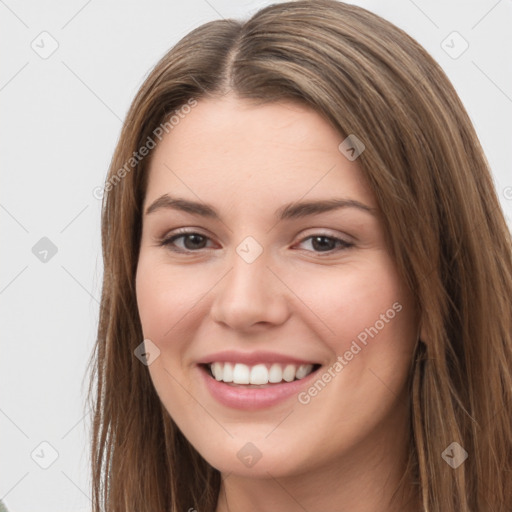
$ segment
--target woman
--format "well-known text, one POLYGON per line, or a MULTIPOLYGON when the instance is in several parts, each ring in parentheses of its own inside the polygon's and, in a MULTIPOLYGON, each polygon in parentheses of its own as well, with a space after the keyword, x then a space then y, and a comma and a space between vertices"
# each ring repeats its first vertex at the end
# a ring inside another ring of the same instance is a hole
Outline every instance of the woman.
POLYGON ((210 22, 187 34, 157 65, 139 91, 128 114, 106 181, 102 225, 104 276, 99 329, 92 376, 96 378, 92 453, 94 511, 156 511, 315 510, 461 512, 512 511, 512 422, 508 409, 512 399, 512 244, 481 146, 462 104, 442 70, 416 42, 394 25, 361 8, 329 0, 291 2, 265 7, 245 23, 229 20, 210 22))

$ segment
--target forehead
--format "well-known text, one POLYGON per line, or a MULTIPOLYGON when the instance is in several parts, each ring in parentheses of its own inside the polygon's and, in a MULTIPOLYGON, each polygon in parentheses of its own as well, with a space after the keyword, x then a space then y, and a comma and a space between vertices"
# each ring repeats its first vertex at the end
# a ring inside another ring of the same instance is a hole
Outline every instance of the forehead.
POLYGON ((214 201, 218 199, 234 205, 235 203, 257 205, 263 200, 267 203, 272 200, 277 208, 281 202, 298 200, 307 194, 308 199, 325 198, 334 194, 347 196, 373 204, 373 199, 357 161, 349 161, 337 148, 344 138, 333 126, 314 110, 295 102, 277 102, 260 105, 230 95, 219 99, 202 99, 164 136, 155 149, 149 170, 146 204, 160 194, 177 192, 214 201))

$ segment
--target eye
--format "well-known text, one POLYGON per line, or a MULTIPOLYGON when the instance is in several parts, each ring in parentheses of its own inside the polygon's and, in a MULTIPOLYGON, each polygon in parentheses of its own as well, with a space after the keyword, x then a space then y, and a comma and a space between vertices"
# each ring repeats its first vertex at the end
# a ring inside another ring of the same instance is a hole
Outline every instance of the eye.
POLYGON ((205 248, 205 243, 209 238, 199 233, 191 231, 180 231, 179 234, 175 234, 160 241, 159 245, 167 247, 176 252, 196 252, 196 250, 205 248), (175 241, 182 239, 184 246, 176 247, 175 241))
MULTIPOLYGON (((159 245, 167 247, 171 250, 177 252, 195 252, 205 248, 210 238, 197 232, 191 231, 181 231, 177 234, 174 234, 159 241, 159 245), (181 244, 176 244, 177 240, 181 240, 181 244)), ((353 246, 354 244, 342 239, 324 234, 316 234, 305 238, 300 241, 301 244, 310 241, 313 252, 326 253, 330 253, 339 250, 344 250, 353 246)))
POLYGON ((354 244, 342 239, 324 234, 316 234, 305 238, 299 243, 303 243, 307 241, 311 241, 311 246, 315 252, 321 252, 323 253, 336 251, 336 245, 338 248, 337 250, 344 250, 349 248, 353 246, 354 244))

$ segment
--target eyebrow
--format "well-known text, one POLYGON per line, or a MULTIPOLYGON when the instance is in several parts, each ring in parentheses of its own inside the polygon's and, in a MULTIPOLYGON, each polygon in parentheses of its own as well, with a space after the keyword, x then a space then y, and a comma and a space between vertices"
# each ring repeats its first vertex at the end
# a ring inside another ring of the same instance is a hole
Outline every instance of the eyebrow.
MULTIPOLYGON (((377 210, 366 205, 356 200, 341 198, 334 198, 322 200, 298 202, 290 203, 281 207, 275 212, 275 216, 280 220, 286 220, 305 217, 331 211, 342 208, 355 208, 375 216, 377 210)), ((160 209, 173 209, 221 221, 221 217, 213 206, 206 203, 193 201, 182 198, 177 198, 164 194, 154 201, 146 210, 145 214, 148 215, 160 209)))

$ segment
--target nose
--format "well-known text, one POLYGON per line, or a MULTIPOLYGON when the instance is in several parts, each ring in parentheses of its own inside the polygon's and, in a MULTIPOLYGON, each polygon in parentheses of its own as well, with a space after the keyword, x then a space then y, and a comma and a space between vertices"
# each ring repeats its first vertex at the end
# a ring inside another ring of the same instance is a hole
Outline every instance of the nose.
POLYGON ((232 268, 216 287, 216 291, 211 308, 211 315, 213 320, 240 331, 246 331, 263 326, 279 325, 285 322, 289 315, 289 301, 286 296, 288 292, 287 288, 277 276, 278 272, 268 267, 269 262, 264 253, 251 263, 246 261, 235 252, 232 259, 232 268))

